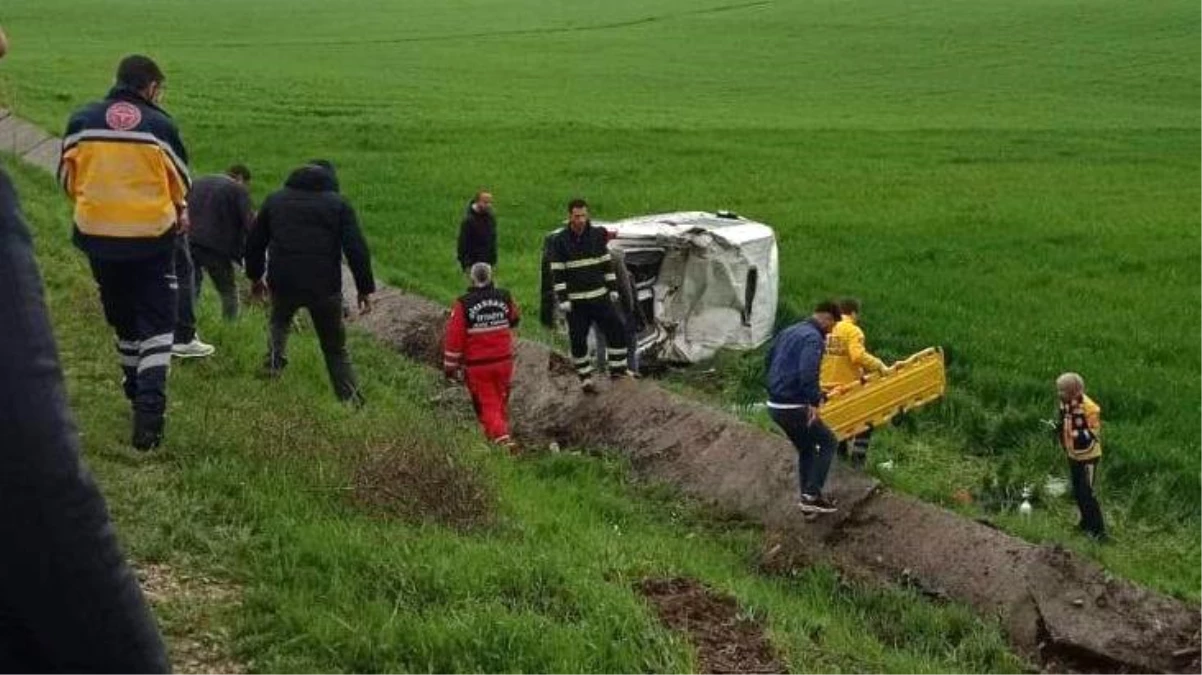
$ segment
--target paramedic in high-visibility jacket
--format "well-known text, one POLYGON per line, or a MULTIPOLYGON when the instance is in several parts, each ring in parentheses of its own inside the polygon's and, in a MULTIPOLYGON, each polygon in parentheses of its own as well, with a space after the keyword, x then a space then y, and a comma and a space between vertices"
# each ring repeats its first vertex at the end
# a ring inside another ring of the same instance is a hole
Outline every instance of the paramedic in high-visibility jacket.
POLYGON ((477 261, 469 270, 473 288, 455 301, 445 331, 443 368, 447 378, 456 379, 461 371, 486 437, 492 442, 512 449, 516 446, 511 438, 508 420, 508 404, 514 367, 513 331, 520 321, 519 309, 509 292, 493 285, 491 265, 477 261))
POLYGON ((1079 508, 1081 518, 1078 527, 1089 536, 1100 540, 1106 537, 1103 515, 1094 493, 1094 487, 1097 467, 1102 455, 1102 449, 1099 433, 1101 425, 1101 407, 1085 394, 1084 379, 1077 373, 1064 373, 1057 378, 1056 383, 1059 396, 1059 416, 1058 435, 1061 446, 1068 456, 1073 494, 1079 508))
MULTIPOLYGON (((821 366, 821 385, 824 395, 829 396, 838 389, 858 381, 867 373, 885 373, 890 369, 883 361, 866 350, 864 331, 858 326, 861 304, 856 298, 844 298, 839 304, 841 318, 826 338, 826 347, 821 366)), ((867 453, 872 433, 871 428, 851 439, 839 442, 839 456, 849 458, 854 466, 863 467, 866 462, 867 453)))
POLYGON ((63 139, 58 175, 61 184, 74 203, 74 243, 87 254, 99 291, 107 322, 113 327, 124 377, 124 391, 134 410, 133 447, 145 451, 158 447, 163 437, 167 381, 177 309, 177 283, 173 266, 173 249, 179 229, 186 229, 185 201, 190 184, 186 152, 174 122, 159 105, 165 78, 157 64, 146 56, 126 56, 118 66, 115 85, 103 100, 88 104, 71 115, 63 139))
POLYGON ((627 341, 624 327, 616 306, 620 298, 616 272, 604 229, 591 225, 587 203, 582 198, 570 201, 568 226, 554 234, 547 244, 548 264, 552 282, 552 289, 560 310, 567 318, 571 353, 582 388, 587 393, 595 392, 592 376, 593 366, 588 354, 588 336, 592 326, 597 325, 604 334, 606 345, 606 361, 611 377, 631 376, 627 364, 627 341))
POLYGON ((770 417, 784 432, 797 450, 800 491, 799 509, 806 514, 832 513, 838 509, 836 503, 822 494, 837 444, 836 436, 822 420, 819 407, 823 400, 820 384, 820 366, 825 346, 825 337, 839 319, 839 308, 834 302, 824 301, 816 306, 811 317, 787 327, 774 337, 766 357, 768 399, 767 406, 770 417))

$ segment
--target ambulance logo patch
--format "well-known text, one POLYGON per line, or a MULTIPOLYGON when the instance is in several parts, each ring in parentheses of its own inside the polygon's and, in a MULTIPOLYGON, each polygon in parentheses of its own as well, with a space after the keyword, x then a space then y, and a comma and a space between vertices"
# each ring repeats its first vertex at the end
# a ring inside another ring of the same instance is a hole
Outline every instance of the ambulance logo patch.
POLYGON ((142 114, 138 107, 127 102, 116 102, 107 109, 105 116, 106 124, 112 129, 120 131, 128 131, 137 127, 140 123, 142 119, 142 114))

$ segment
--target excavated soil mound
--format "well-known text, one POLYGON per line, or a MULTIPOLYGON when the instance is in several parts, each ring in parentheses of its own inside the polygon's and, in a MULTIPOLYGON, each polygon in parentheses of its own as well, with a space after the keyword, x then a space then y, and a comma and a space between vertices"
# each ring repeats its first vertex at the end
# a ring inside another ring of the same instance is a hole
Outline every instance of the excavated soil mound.
POLYGON ((467 464, 456 453, 440 448, 432 448, 416 442, 397 444, 375 450, 365 457, 356 469, 351 497, 355 504, 371 513, 412 522, 431 522, 460 530, 469 530, 488 526, 494 522, 496 511, 496 499, 489 482, 482 477, 477 469, 467 464))
MULTIPOLYGON (((518 345, 511 409, 514 432, 523 442, 606 447, 623 452, 642 475, 672 483, 721 510, 760 520, 779 537, 787 560, 810 560, 797 551, 812 550, 851 574, 911 585, 934 597, 967 602, 985 616, 1000 618, 1017 650, 1029 657, 1068 667, 1081 662, 1102 670, 1189 671, 1200 627, 1199 609, 1120 580, 1109 580, 1100 568, 1065 551, 1038 546, 908 496, 881 490, 871 478, 835 465, 827 489, 841 504, 839 513, 812 521, 802 519, 796 509, 796 455, 786 438, 764 432, 724 413, 672 394, 650 381, 603 382, 598 395, 581 394, 568 361, 542 345, 523 341, 518 345)), ((357 319, 359 325, 404 354, 430 365, 438 365, 445 310, 431 301, 393 289, 383 289, 372 313, 357 319)), ((780 551, 767 567, 779 567, 780 551)))
POLYGON ((660 620, 671 629, 685 634, 696 648, 700 673, 787 673, 786 665, 776 656, 759 623, 742 612, 737 602, 733 597, 710 590, 696 580, 685 578, 647 579, 636 585, 636 589, 652 603, 660 620))

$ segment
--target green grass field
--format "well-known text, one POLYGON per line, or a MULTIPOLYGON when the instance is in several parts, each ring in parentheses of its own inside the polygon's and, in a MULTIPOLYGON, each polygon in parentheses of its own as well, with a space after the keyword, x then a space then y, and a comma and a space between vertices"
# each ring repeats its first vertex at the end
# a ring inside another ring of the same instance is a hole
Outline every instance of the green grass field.
MULTIPOLYGON (((121 54, 144 50, 160 60, 170 75, 168 99, 202 172, 245 160, 255 171, 258 196, 277 186, 291 166, 314 156, 331 157, 340 167, 344 189, 360 208, 383 278, 447 301, 461 286, 453 249, 458 215, 477 186, 494 189, 502 231, 501 277, 528 306, 536 300, 538 243, 573 195, 586 195, 599 219, 679 209, 732 209, 776 226, 781 246, 783 315, 794 316, 821 296, 855 294, 865 301, 868 338, 883 356, 895 358, 937 343, 951 355, 952 389, 945 403, 900 430, 881 434, 874 453, 897 462, 886 481, 940 503, 959 488, 978 490, 991 477, 1007 489, 1064 469, 1039 420, 1052 414, 1054 377, 1064 369, 1081 371, 1104 410, 1106 452, 1099 491, 1117 543, 1097 549, 1071 534, 1072 508, 1063 500, 1050 501, 1030 522, 995 514, 1004 527, 1036 540, 1058 540, 1097 558, 1114 571, 1195 601, 1201 584, 1200 312, 1199 5, 1181 0, 1070 2, 1066 0, 774 1, 702 4, 683 0, 568 2, 541 0, 367 1, 8 0, 3 17, 15 51, 0 69, 2 101, 50 129, 59 129, 71 108, 102 93, 121 54)), ((727 404, 758 398, 758 355, 721 359, 724 381, 707 389, 680 374, 679 385, 727 404)))
POLYGON ((795 672, 1019 672, 1026 666, 1009 652, 998 626, 979 620, 967 607, 931 604, 915 591, 873 589, 844 580, 829 568, 812 567, 787 576, 764 576, 755 570, 761 535, 756 527, 718 518, 661 486, 637 482, 615 457, 562 454, 513 461, 484 445, 466 404, 438 413, 426 401, 442 390, 437 375, 358 335, 351 347, 371 404, 358 413, 334 403, 312 332, 297 336, 287 377, 275 382, 255 378, 266 329, 262 310, 252 310, 235 325, 220 324, 215 296, 207 296, 201 330, 221 348, 216 358, 173 368, 168 440, 161 452, 144 456, 127 449, 128 409, 117 391, 116 369, 85 260, 58 234, 69 225, 69 214, 51 178, 5 159, 0 165, 14 175, 36 238, 71 397, 87 450, 87 462, 98 475, 131 558, 203 575, 241 589, 242 604, 206 610, 175 606, 158 616, 168 634, 229 635, 234 657, 257 672, 693 672, 698 667, 690 644, 662 626, 631 585, 645 577, 686 575, 737 596, 746 614, 765 623, 769 639, 795 672), (356 478, 380 451, 395 459, 416 458, 395 489, 414 498, 409 514, 448 513, 471 527, 456 529, 418 518, 388 518, 354 499, 356 478), (458 480, 472 489, 441 493, 422 486, 441 479, 458 480))

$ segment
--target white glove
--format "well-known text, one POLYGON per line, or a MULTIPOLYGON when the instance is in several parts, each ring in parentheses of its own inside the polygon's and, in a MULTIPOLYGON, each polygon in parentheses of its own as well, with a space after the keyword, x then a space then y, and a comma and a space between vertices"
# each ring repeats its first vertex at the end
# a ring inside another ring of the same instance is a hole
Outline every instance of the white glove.
POLYGON ((564 301, 559 304, 559 309, 562 314, 567 315, 571 310, 571 301, 564 301))
POLYGON ((617 291, 611 291, 609 294, 610 301, 615 304, 619 302, 620 296, 617 291))

